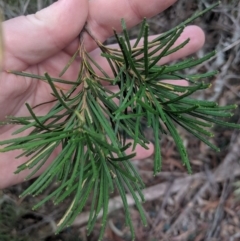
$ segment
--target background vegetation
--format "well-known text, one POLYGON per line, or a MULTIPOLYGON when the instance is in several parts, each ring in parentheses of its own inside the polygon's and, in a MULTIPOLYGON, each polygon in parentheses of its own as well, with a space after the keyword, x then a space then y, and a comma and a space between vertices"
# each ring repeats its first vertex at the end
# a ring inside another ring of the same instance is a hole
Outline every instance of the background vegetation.
MULTIPOLYGON (((182 130, 179 130, 182 134, 189 151, 194 174, 189 176, 179 161, 179 156, 171 138, 165 136, 161 141, 164 156, 163 171, 154 178, 152 174, 152 162, 151 158, 141 161, 136 161, 135 164, 147 185, 145 192, 147 202, 144 206, 148 221, 148 228, 142 226, 137 212, 133 206, 130 212, 133 218, 138 241, 147 240, 151 241, 158 240, 187 241, 214 240, 231 241, 240 240, 240 204, 235 194, 236 188, 235 182, 239 179, 240 173, 239 159, 240 140, 238 132, 223 128, 214 130, 215 134, 214 142, 221 148, 221 152, 216 153, 182 130)), ((201 93, 196 98, 218 101, 220 105, 231 104, 239 104, 240 100, 240 9, 240 0, 223 0, 220 7, 198 19, 195 23, 204 29, 206 36, 206 43, 203 49, 197 53, 199 57, 214 49, 218 51, 217 57, 193 70, 197 72, 204 72, 218 69, 219 73, 215 78, 210 80, 213 86, 210 90, 201 93)), ((31 208, 45 193, 38 197, 28 197, 20 200, 18 196, 30 183, 25 183, 0 191, 0 241, 6 241, 10 240, 31 241, 35 240, 56 241, 87 240, 96 241, 101 223, 96 226, 95 232, 89 237, 86 236, 85 225, 88 208, 85 209, 85 213, 78 217, 73 226, 56 236, 54 234, 57 222, 64 210, 67 202, 58 207, 54 207, 52 203, 48 203, 37 212, 32 212, 31 208)), ((163 13, 149 20, 151 30, 153 34, 164 32, 185 19, 198 9, 202 9, 216 1, 208 0, 199 0, 193 1, 179 0, 175 5, 163 13)), ((124 225, 124 219, 121 207, 117 202, 119 197, 115 196, 111 203, 108 226, 104 240, 114 240, 118 241, 129 240, 129 231, 124 225)), ((0 0, 0 6, 4 9, 5 19, 34 12, 54 2, 53 0, 0 0)), ((239 122, 240 112, 238 107, 232 121, 239 122)), ((146 128, 146 134, 150 140, 154 138, 152 133, 146 128)), ((131 33, 132 37, 136 36, 136 29, 132 29, 131 33)), ((112 43, 114 39, 109 39, 106 43, 112 43)), ((51 188, 46 192, 51 193, 51 188)))

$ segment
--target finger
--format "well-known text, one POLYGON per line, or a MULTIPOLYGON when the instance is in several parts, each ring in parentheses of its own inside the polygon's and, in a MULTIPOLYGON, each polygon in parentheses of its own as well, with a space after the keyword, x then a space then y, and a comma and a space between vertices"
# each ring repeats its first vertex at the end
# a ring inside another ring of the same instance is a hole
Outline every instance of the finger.
MULTIPOLYGON (((177 1, 175 0, 153 0, 149 2, 145 0, 126 0, 122 1, 116 0, 97 0, 89 2, 89 13, 87 23, 88 28, 95 38, 103 42, 109 37, 113 35, 113 27, 117 31, 121 31, 121 19, 124 19, 128 28, 130 28, 142 21, 144 17, 149 18, 156 15, 164 10, 177 1)), ((89 36, 86 33, 85 37, 86 41, 85 42, 86 50, 90 51, 94 49, 95 45, 89 36)))
MULTIPOLYGON (((148 149, 146 149, 140 145, 137 145, 134 151, 135 154, 136 152, 136 156, 132 159, 135 160, 145 159, 149 157, 153 154, 154 150, 154 147, 152 143, 151 143, 149 144, 148 145, 148 149)), ((132 153, 133 153, 132 148, 131 146, 128 150, 127 148, 126 154, 129 155, 132 153)), ((131 140, 128 141, 131 142, 131 140)))
POLYGON ((0 72, 2 68, 3 58, 3 51, 2 36, 2 29, 3 15, 1 7, 0 10, 0 72))
MULTIPOLYGON (((190 42, 184 47, 172 54, 161 59, 160 64, 165 64, 168 62, 183 58, 189 55, 194 53, 200 49, 201 49, 205 41, 205 37, 204 33, 200 27, 194 26, 187 26, 184 30, 180 37, 178 38, 173 47, 175 47, 182 43, 189 38, 190 42)), ((72 49, 65 49, 66 52, 61 52, 61 54, 55 56, 46 61, 44 65, 41 69, 42 69, 41 73, 47 72, 52 73, 54 69, 57 77, 60 71, 59 66, 61 60, 61 69, 67 63, 69 59, 69 55, 73 55, 75 50, 71 48, 72 49)), ((98 48, 90 53, 91 57, 107 72, 109 76, 113 77, 111 69, 106 58, 101 56, 101 50, 98 48)), ((66 79, 74 79, 76 75, 76 71, 79 67, 79 62, 74 62, 67 72, 64 77, 66 79)), ((93 67, 97 74, 101 76, 102 74, 98 69, 93 67)), ((116 44, 114 45, 109 45, 109 47, 118 48, 120 47, 116 44)), ((156 38, 156 36, 150 36, 149 38, 150 40, 156 38)), ((132 40, 133 45, 136 40, 132 40)), ((143 44, 140 41, 139 45, 143 44)), ((108 82, 103 84, 109 84, 108 82)), ((182 84, 186 84, 186 82, 182 84)))
MULTIPOLYGON (((26 158, 24 157, 15 160, 15 156, 19 155, 21 153, 18 151, 13 151, 10 153, 2 153, 1 155, 0 168, 0 190, 5 188, 25 181, 26 176, 30 174, 33 170, 25 170, 17 174, 14 174, 18 166, 19 166, 26 161, 26 158), (13 160, 15 161, 11 161, 9 164, 9 160, 13 160)), ((148 150, 139 145, 137 145, 135 151, 136 155, 133 159, 133 160, 137 160, 144 159, 151 156, 153 154, 154 148, 152 143, 151 142, 148 146, 148 150)), ((59 150, 55 150, 55 151, 50 157, 46 163, 43 166, 32 178, 36 177, 43 173, 54 159, 54 158, 58 153, 59 155, 59 150)), ((126 154, 129 155, 133 152, 131 147, 126 150, 126 154)), ((130 140, 127 142, 131 142, 130 140)))
MULTIPOLYGON (((12 151, 8 153, 1 153, 0 168, 0 190, 19 183, 26 181, 26 177, 33 171, 33 169, 29 170, 29 169, 24 170, 17 174, 14 173, 20 165, 21 165, 27 161, 26 157, 22 157, 17 159, 15 157, 22 153, 20 152, 22 151, 12 151)), ((49 165, 50 165, 54 158, 55 153, 53 153, 53 154, 47 161, 43 166, 32 178, 39 176, 44 170, 46 170, 49 165)))
MULTIPOLYGON (((196 26, 189 26, 187 27, 186 27, 181 35, 176 41, 172 48, 173 48, 179 45, 189 38, 190 38, 190 42, 185 46, 176 52, 162 58, 158 64, 162 65, 175 60, 183 58, 196 52, 200 49, 201 49, 205 41, 205 37, 204 33, 202 29, 196 26)), ((94 60, 101 65, 102 68, 111 76, 112 76, 112 72, 107 60, 103 57, 101 56, 101 52, 99 49, 95 49, 95 50, 91 52, 91 55, 94 60)), ((116 48, 120 48, 116 44, 114 45, 110 45, 110 47, 116 48)), ((150 39, 152 39, 156 38, 156 36, 151 36, 150 39)), ((136 41, 132 41, 133 44, 136 41)), ((100 74, 102 73, 98 72, 96 73, 100 74)), ((159 54, 159 51, 158 53, 155 54, 159 54)))
POLYGON ((172 48, 176 47, 182 43, 189 38, 190 40, 190 42, 182 48, 178 50, 178 51, 163 58, 161 60, 159 64, 163 64, 162 65, 172 61, 179 60, 177 59, 183 58, 196 52, 202 48, 205 42, 205 35, 203 31, 200 27, 196 26, 189 26, 185 28, 183 32, 180 36, 175 43, 172 48))
POLYGON ((32 15, 18 17, 4 22, 3 27, 5 50, 5 58, 4 69, 8 69, 21 70, 25 69, 30 65, 38 63, 61 50, 75 38, 78 36, 86 21, 88 10, 88 0, 60 0, 48 7, 32 15))

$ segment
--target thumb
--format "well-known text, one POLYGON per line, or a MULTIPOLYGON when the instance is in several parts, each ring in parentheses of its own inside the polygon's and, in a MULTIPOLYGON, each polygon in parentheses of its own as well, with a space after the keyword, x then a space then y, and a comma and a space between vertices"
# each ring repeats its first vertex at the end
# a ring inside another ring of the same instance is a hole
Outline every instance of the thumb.
POLYGON ((29 65, 36 64, 53 55, 64 48, 78 36, 85 23, 88 13, 88 0, 60 0, 33 15, 22 16, 3 22, 3 28, 4 44, 5 54, 4 69, 11 69, 20 70, 25 68, 29 65))

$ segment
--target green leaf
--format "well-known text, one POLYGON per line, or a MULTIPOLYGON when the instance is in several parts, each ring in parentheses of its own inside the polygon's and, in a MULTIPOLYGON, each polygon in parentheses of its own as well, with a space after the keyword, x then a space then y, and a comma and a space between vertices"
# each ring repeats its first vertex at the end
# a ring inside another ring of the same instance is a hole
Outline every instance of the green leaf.
POLYGON ((176 146, 177 147, 184 165, 186 165, 187 169, 189 173, 192 173, 189 158, 188 160, 188 155, 186 149, 183 144, 183 141, 179 135, 172 121, 168 115, 166 115, 166 121, 165 123, 175 142, 176 146))
POLYGON ((144 18, 142 22, 141 28, 139 32, 139 33, 134 45, 133 44, 133 48, 136 48, 140 41, 143 36, 144 30, 145 30, 146 22, 146 18, 144 18))
POLYGON ((161 152, 159 136, 160 132, 160 124, 158 118, 155 117, 157 116, 153 116, 152 119, 153 128, 155 144, 154 147, 154 175, 156 175, 161 169, 162 161, 161 152))
MULTIPOLYGON (((169 42, 159 55, 154 59, 149 66, 149 69, 157 64, 161 59, 168 51, 173 45, 180 36, 183 31, 184 27, 179 27, 181 28, 177 29, 176 30, 173 34, 173 36, 169 42)), ((163 72, 164 74, 164 71, 163 72)))
POLYGON ((64 74, 74 61, 79 53, 79 49, 78 49, 71 58, 67 64, 61 72, 60 71, 59 77, 60 77, 64 74))

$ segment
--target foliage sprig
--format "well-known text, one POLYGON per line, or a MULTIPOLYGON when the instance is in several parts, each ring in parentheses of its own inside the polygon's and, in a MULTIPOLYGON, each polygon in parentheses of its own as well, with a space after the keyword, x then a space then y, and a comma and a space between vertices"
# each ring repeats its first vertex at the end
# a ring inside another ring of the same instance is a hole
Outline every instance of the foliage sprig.
POLYGON ((85 206, 87 202, 91 197, 90 215, 87 226, 89 234, 92 230, 100 212, 102 212, 102 227, 99 239, 103 238, 107 220, 109 197, 112 192, 117 189, 122 199, 126 216, 126 224, 129 226, 134 239, 134 230, 126 197, 126 191, 132 194, 145 226, 147 222, 141 204, 145 200, 141 192, 145 186, 130 160, 135 156, 134 150, 138 144, 146 148, 149 141, 145 138, 141 121, 145 119, 148 126, 153 129, 155 138, 154 175, 160 171, 162 163, 160 141, 162 135, 171 135, 180 154, 182 162, 191 174, 191 167, 187 152, 181 137, 178 132, 177 126, 181 126, 216 151, 220 150, 208 139, 214 136, 210 129, 215 124, 233 128, 240 128, 238 124, 226 122, 224 118, 232 116, 232 111, 237 105, 219 106, 215 102, 194 99, 190 96, 197 91, 209 88, 211 85, 202 81, 202 79, 214 76, 216 71, 200 74, 182 74, 182 70, 190 68, 202 63, 215 55, 215 50, 199 59, 189 58, 173 64, 157 65, 161 59, 179 50, 188 44, 189 38, 177 46, 174 45, 188 23, 215 7, 218 3, 201 12, 196 14, 178 26, 152 40, 148 38, 149 26, 144 19, 137 39, 133 45, 130 41, 125 23, 122 19, 123 35, 114 32, 119 48, 111 48, 102 44, 89 33, 102 51, 102 56, 106 58, 112 73, 106 73, 99 65, 84 49, 84 43, 80 41, 79 48, 61 73, 59 78, 53 78, 47 73, 43 76, 34 75, 30 73, 11 71, 11 73, 44 81, 51 87, 55 104, 45 116, 37 116, 34 111, 38 106, 32 107, 26 104, 30 116, 20 117, 8 116, 3 124, 16 124, 22 126, 12 134, 19 134, 29 129, 30 133, 26 136, 0 141, 3 147, 0 152, 6 152, 14 150, 22 150, 22 154, 15 158, 24 156, 28 158, 26 162, 19 166, 15 173, 28 169, 33 171, 26 177, 27 181, 44 165, 55 150, 59 147, 60 151, 43 174, 38 177, 32 185, 27 188, 21 196, 41 194, 54 180, 59 183, 55 190, 33 208, 36 209, 51 199, 57 205, 71 195, 72 201, 65 214, 59 222, 57 232, 61 231, 64 227, 70 225, 85 206), (81 57, 78 76, 75 81, 63 80, 61 77, 78 55, 81 57), (118 86, 120 90, 115 94, 103 85, 102 81, 107 81, 109 85, 118 86), (59 82, 70 86, 67 93, 57 86, 59 82), (187 80, 188 86, 177 85, 179 79, 187 80), (127 148, 132 148, 133 154, 126 154, 127 148), (176 80, 176 84, 167 83, 166 80, 176 80), (128 138, 133 139, 132 143, 127 142, 128 138), (142 38, 143 44, 139 44, 142 38))

